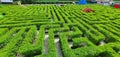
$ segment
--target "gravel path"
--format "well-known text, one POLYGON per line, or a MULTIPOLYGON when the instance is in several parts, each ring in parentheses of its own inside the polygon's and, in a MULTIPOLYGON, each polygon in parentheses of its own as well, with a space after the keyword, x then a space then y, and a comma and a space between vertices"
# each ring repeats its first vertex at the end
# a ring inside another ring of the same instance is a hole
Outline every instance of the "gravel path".
POLYGON ((57 37, 55 37, 55 41, 57 50, 58 57, 63 57, 60 45, 59 40, 59 38, 57 37))
POLYGON ((68 42, 69 44, 70 49, 73 45, 73 42, 68 42))
POLYGON ((99 46, 102 46, 106 44, 105 41, 101 41, 99 46))
POLYGON ((48 54, 48 40, 49 36, 47 32, 45 35, 44 42, 44 53, 47 54, 48 54))

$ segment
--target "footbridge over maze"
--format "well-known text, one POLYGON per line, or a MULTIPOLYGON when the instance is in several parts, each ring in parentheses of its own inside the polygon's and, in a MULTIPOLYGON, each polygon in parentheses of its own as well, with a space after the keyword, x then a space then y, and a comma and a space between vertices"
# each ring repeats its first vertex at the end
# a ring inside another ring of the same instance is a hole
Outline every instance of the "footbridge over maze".
POLYGON ((78 5, 68 5, 62 6, 48 5, 42 6, 44 5, 40 6, 27 6, 23 7, 19 6, 7 6, 0 8, 3 9, 4 9, 4 11, 0 11, 5 13, 7 14, 3 17, 5 18, 0 19, 0 57, 120 57, 120 29, 120 17, 116 15, 120 15, 119 10, 114 9, 110 7, 104 7, 100 5, 84 5, 86 6, 78 5), (96 10, 94 13, 86 13, 81 11, 83 8, 88 7, 88 6, 96 10), (105 10, 103 10, 104 8, 109 9, 109 11, 105 10), (113 14, 108 14, 108 13, 112 13, 113 14), (113 12, 115 11, 116 13, 113 12), (102 14, 97 14, 100 13, 102 14))

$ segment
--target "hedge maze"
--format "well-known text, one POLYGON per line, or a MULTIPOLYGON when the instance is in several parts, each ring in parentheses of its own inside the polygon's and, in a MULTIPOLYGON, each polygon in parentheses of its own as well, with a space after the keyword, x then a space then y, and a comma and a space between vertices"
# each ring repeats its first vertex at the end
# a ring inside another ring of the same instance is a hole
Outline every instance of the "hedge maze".
POLYGON ((115 9, 109 6, 95 5, 65 5, 61 6, 51 5, 35 5, 29 6, 31 5, 25 6, 21 6, 12 5, 8 6, 0 7, 0 11, 1 15, 3 13, 7 14, 3 17, 5 18, 0 19, 0 57, 120 57, 120 11, 119 9, 115 9), (88 7, 92 8, 95 12, 91 13, 86 13, 81 10, 85 8, 88 7))

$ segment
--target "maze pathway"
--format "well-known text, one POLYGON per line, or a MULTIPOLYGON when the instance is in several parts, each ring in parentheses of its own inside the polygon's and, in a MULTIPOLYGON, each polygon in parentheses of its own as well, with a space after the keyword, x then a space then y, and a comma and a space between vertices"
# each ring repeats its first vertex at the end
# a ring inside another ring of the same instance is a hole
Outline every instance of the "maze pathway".
POLYGON ((51 5, 39 5, 25 6, 21 6, 11 5, 9 6, 5 6, 0 8, 0 13, 5 13, 7 14, 3 17, 5 18, 0 19, 0 57, 120 57, 120 16, 119 18, 120 13, 119 9, 115 9, 111 7, 107 6, 97 5, 65 5, 61 6, 51 5), (93 13, 88 13, 82 12, 82 9, 87 8, 85 7, 89 7, 95 10, 95 12, 93 13), (103 10, 106 9, 108 10, 103 10))

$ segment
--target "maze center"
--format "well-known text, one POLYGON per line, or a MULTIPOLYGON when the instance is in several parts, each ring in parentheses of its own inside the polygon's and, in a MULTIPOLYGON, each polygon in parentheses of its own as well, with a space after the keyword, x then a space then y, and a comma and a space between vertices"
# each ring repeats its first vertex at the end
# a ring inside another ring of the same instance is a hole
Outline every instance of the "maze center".
POLYGON ((88 4, 90 5, 65 5, 61 6, 51 5, 35 5, 29 6, 31 5, 25 6, 19 6, 15 5, 0 7, 0 13, 4 13, 5 14, 3 18, 0 18, 0 57, 120 57, 120 19, 119 14, 120 16, 120 10, 116 9, 113 8, 109 6, 105 6, 93 4, 94 5, 88 4), (94 11, 90 13, 82 12, 82 10, 87 7, 89 7, 95 10, 94 11))

